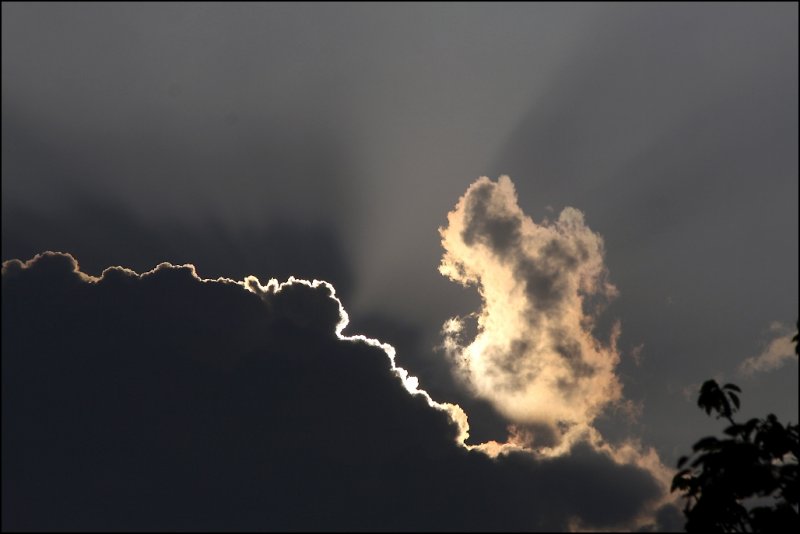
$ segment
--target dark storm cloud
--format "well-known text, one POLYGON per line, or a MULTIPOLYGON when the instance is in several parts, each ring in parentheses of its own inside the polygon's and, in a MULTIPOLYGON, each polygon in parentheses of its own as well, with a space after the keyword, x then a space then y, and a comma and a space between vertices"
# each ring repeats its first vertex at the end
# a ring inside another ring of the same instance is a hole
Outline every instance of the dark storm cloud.
POLYGON ((618 463, 589 446, 578 445, 570 454, 545 461, 526 453, 512 453, 494 459, 455 445, 456 429, 444 412, 431 409, 421 396, 408 395, 379 348, 335 337, 340 310, 323 285, 315 289, 298 283, 260 296, 229 280, 201 281, 190 267, 161 266, 141 276, 121 268, 110 268, 100 279, 81 274, 71 256, 49 252, 23 264, 15 260, 4 263, 2 296, 3 529, 290 529, 371 530, 375 529, 512 530, 562 529, 575 524, 604 527, 628 525, 660 496, 657 483, 646 470, 618 463))

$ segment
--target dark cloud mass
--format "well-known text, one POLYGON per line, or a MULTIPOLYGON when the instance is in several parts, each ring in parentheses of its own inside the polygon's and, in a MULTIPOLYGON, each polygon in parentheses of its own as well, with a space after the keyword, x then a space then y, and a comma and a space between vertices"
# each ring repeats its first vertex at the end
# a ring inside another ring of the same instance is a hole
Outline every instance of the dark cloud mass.
POLYGON ((119 267, 108 268, 99 279, 82 274, 71 255, 47 252, 23 264, 15 259, 4 263, 2 285, 2 497, 4 530, 58 529, 91 530, 118 529, 530 530, 630 526, 659 498, 659 486, 647 471, 618 463, 587 445, 578 445, 567 455, 543 461, 521 451, 493 458, 455 444, 457 429, 444 412, 431 409, 422 396, 407 393, 380 348, 336 337, 339 307, 325 286, 287 285, 260 295, 231 280, 200 280, 190 266, 161 265, 143 276, 119 267))

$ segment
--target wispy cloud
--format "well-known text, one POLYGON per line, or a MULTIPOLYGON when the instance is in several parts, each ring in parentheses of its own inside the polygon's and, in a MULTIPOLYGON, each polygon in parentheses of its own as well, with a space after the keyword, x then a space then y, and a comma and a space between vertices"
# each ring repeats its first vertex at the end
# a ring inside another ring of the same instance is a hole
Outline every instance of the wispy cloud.
POLYGON ((738 369, 740 375, 750 376, 760 372, 768 372, 781 368, 788 362, 798 359, 792 339, 795 333, 789 328, 779 323, 771 323, 770 330, 774 336, 766 345, 765 347, 758 355, 748 358, 741 363, 738 369))

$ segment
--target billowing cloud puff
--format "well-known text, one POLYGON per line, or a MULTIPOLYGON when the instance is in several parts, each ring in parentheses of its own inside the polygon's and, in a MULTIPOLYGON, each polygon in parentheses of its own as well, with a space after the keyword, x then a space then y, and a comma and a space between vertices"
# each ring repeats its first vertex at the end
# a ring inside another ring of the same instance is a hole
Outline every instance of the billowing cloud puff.
POLYGON ((518 448, 492 458, 480 450, 457 445, 464 428, 457 409, 434 401, 392 363, 390 347, 368 338, 343 335, 347 317, 328 283, 291 280, 287 283, 199 279, 193 267, 164 264, 142 275, 120 267, 109 268, 99 277, 86 276, 69 254, 46 253, 24 263, 14 260, 3 263, 2 292, 2 524, 4 530, 433 530, 553 530, 573 528, 624 528, 638 526, 663 498, 663 489, 646 465, 623 458, 622 452, 583 442, 554 458, 544 458, 518 448))
POLYGON ((536 223, 519 208, 513 183, 507 176, 501 176, 496 183, 483 176, 470 186, 448 217, 448 225, 440 230, 444 252, 440 272, 460 284, 477 286, 483 300, 482 310, 470 317, 456 317, 444 323, 445 348, 455 363, 458 373, 477 395, 490 400, 510 421, 540 429, 533 437, 541 445, 554 445, 568 433, 585 432, 593 420, 606 405, 621 399, 621 386, 614 372, 619 359, 616 343, 619 327, 615 327, 610 342, 604 343, 593 337, 594 310, 604 299, 615 295, 616 289, 608 282, 603 256, 603 239, 586 226, 582 212, 566 207, 555 221, 536 223), (477 331, 473 337, 467 333, 471 317, 477 319, 477 331))

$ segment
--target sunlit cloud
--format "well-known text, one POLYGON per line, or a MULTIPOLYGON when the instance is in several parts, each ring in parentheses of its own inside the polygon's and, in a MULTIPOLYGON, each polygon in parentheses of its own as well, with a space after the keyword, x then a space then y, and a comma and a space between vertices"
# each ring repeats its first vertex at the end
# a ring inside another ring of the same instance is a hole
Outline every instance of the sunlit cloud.
POLYGON ((555 221, 536 223, 519 208, 513 182, 502 175, 496 183, 483 176, 471 185, 448 216, 448 225, 440 230, 444 252, 439 272, 457 282, 478 288, 484 307, 474 316, 477 323, 474 338, 466 334, 471 316, 450 318, 443 327, 444 347, 461 379, 477 396, 489 400, 503 415, 516 424, 549 429, 533 437, 535 443, 559 451, 590 430, 592 421, 607 405, 621 400, 621 385, 614 371, 620 357, 616 342, 620 332, 619 324, 615 325, 607 342, 599 340, 592 333, 596 315, 604 302, 618 293, 608 280, 602 238, 587 227, 582 212, 566 207, 555 221))
POLYGON ((741 363, 738 369, 739 375, 752 375, 761 372, 769 372, 780 368, 790 361, 798 359, 792 339, 795 333, 788 328, 778 323, 774 323, 770 325, 770 330, 774 336, 765 347, 758 355, 748 358, 741 363))

